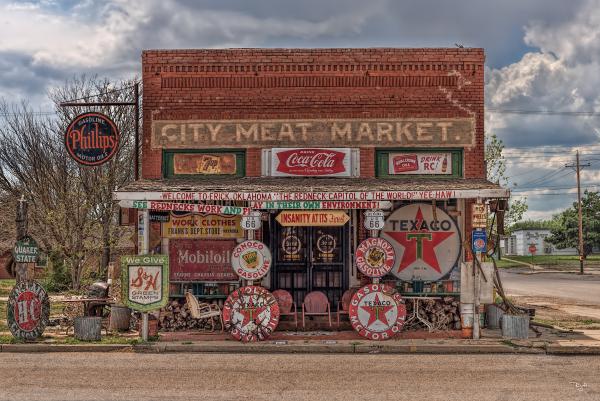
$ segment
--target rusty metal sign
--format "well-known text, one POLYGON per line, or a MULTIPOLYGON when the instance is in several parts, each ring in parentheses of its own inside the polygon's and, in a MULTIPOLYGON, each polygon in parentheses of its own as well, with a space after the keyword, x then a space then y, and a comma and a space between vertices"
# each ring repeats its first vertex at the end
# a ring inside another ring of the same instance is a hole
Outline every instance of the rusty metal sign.
POLYGON ((392 287, 386 284, 370 284, 359 289, 353 296, 350 302, 349 309, 349 315, 350 321, 354 329, 362 336, 371 340, 386 340, 392 338, 400 332, 404 324, 406 316, 406 308, 403 300, 399 293, 392 287))
POLYGON ((223 319, 225 327, 235 339, 244 342, 264 341, 271 335, 278 325, 280 314, 279 306, 275 297, 269 291, 262 287, 254 286, 247 286, 238 289, 229 295, 223 307, 223 319))
POLYGON ((358 245, 355 254, 355 259, 357 267, 362 273, 369 277, 382 277, 389 273, 393 267, 395 262, 395 250, 391 244, 386 240, 382 238, 367 238, 358 245))
POLYGON ((487 220, 486 205, 482 203, 475 203, 471 205, 471 224, 473 228, 486 228, 487 224, 487 220))
POLYGON ((248 240, 241 243, 233 249, 231 260, 232 265, 235 272, 240 278, 248 280, 257 280, 265 276, 268 272, 272 263, 272 258, 271 253, 267 245, 259 241, 253 240, 248 240))
POLYGON ((8 303, 7 319, 9 328, 13 336, 19 338, 27 340, 33 340, 41 336, 49 321, 50 309, 49 297, 43 287, 37 281, 23 281, 15 286, 10 293, 8 303))
POLYGON ((88 112, 75 117, 69 125, 65 133, 64 139, 66 148, 71 157, 79 163, 88 166, 96 166, 106 163, 117 152, 119 145, 119 132, 115 124, 110 118, 103 114, 95 112, 88 112))

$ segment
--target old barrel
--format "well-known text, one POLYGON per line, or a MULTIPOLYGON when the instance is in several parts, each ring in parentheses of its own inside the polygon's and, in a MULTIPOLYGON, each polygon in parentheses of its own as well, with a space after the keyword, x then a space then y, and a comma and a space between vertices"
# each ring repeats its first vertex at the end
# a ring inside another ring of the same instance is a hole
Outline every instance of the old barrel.
POLYGON ((504 315, 504 311, 498 305, 494 304, 487 304, 486 309, 487 327, 491 329, 496 329, 500 328, 500 318, 504 315))
POLYGON ((504 314, 501 319, 502 336, 506 338, 523 339, 527 339, 529 334, 529 315, 512 315, 504 314))
POLYGON ((131 311, 128 307, 120 305, 111 305, 111 309, 109 323, 109 330, 128 331, 130 327, 130 323, 131 311))
POLYGON ((93 317, 85 316, 83 317, 76 317, 74 320, 74 335, 76 339, 83 341, 99 341, 101 338, 101 329, 102 317, 93 317))
POLYGON ((474 312, 474 304, 460 303, 460 314, 462 334, 462 338, 471 338, 473 334, 474 312))

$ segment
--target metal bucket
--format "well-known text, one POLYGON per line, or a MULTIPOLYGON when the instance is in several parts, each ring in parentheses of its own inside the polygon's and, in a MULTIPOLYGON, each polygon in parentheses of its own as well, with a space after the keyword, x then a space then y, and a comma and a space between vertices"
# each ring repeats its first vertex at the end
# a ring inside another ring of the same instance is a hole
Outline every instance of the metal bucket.
POLYGON ((501 319, 502 336, 506 338, 523 339, 527 339, 529 334, 529 322, 530 318, 529 315, 512 315, 504 314, 501 319))
POLYGON ((498 305, 494 304, 487 304, 486 307, 487 327, 491 329, 496 329, 500 328, 500 318, 504 315, 504 311, 498 305))
POLYGON ((119 305, 112 305, 111 308, 109 327, 110 330, 127 331, 129 330, 130 324, 131 311, 128 307, 119 305))
POLYGON ((462 333, 463 338, 471 338, 473 334, 474 314, 474 305, 470 304, 460 303, 460 313, 462 333))

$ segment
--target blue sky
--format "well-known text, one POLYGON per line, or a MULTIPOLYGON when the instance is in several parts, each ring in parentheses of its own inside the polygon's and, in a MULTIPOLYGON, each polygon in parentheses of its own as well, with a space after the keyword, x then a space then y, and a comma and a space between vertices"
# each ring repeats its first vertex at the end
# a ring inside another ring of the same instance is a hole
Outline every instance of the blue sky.
POLYGON ((575 200, 574 173, 563 166, 574 159, 574 150, 579 149, 591 165, 582 172, 584 187, 595 190, 600 174, 600 117, 498 113, 491 110, 546 110, 576 112, 600 111, 600 0, 491 0, 412 0, 241 0, 197 1, 190 0, 14 1, 0 0, 0 96, 11 101, 25 100, 41 111, 52 110, 45 94, 48 88, 82 72, 118 79, 139 75, 141 49, 150 48, 293 47, 452 47, 457 43, 470 47, 484 47, 487 55, 486 78, 486 132, 497 134, 505 143, 511 187, 517 197, 527 195, 530 207, 527 218, 546 218, 568 206, 575 200))

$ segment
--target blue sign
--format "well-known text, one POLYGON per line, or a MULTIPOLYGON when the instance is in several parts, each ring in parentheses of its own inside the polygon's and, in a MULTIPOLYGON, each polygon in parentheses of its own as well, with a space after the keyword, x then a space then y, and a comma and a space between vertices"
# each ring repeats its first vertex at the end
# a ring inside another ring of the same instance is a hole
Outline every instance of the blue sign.
POLYGON ((482 253, 486 252, 487 236, 487 234, 485 230, 473 230, 472 233, 472 246, 473 252, 478 253, 482 253))

